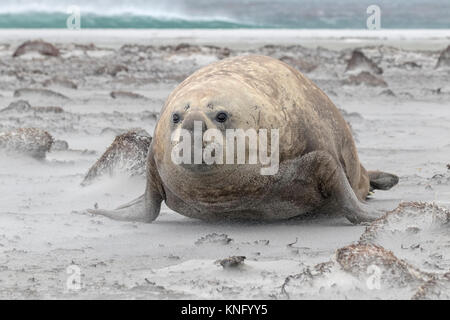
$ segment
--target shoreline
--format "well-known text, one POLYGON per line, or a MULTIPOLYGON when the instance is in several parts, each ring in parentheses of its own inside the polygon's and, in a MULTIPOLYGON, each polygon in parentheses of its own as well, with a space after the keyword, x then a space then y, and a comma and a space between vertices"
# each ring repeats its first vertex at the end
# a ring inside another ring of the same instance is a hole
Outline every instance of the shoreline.
POLYGON ((338 49, 350 48, 356 45, 366 46, 371 45, 384 45, 413 50, 440 50, 446 47, 450 42, 450 29, 386 29, 376 30, 354 29, 83 29, 79 30, 57 29, 0 29, 0 43, 5 42, 13 44, 18 44, 26 40, 35 39, 44 39, 51 42, 66 43, 79 43, 94 42, 98 45, 115 47, 120 44, 129 43, 153 45, 172 45, 184 42, 192 44, 205 45, 227 46, 233 49, 237 47, 248 49, 259 47, 266 44, 281 45, 300 45, 312 48, 319 47, 338 49))

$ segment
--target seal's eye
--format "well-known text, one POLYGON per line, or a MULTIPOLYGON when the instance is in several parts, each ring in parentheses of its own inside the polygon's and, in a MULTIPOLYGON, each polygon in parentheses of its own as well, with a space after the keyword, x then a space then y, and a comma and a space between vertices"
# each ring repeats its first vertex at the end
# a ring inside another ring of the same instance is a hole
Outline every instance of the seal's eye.
POLYGON ((225 122, 227 120, 228 116, 225 112, 219 112, 216 116, 216 121, 217 121, 221 123, 225 122))
POLYGON ((174 123, 178 123, 180 120, 180 118, 179 114, 175 113, 172 115, 172 122, 174 123))

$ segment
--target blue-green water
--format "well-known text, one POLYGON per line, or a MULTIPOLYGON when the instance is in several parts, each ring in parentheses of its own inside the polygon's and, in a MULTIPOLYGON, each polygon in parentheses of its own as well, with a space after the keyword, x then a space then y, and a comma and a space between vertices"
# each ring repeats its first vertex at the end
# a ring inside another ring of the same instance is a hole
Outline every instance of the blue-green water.
POLYGON ((104 0, 50 0, 37 2, 28 0, 0 0, 0 28, 66 28, 66 21, 70 14, 67 10, 72 5, 76 5, 80 10, 81 28, 307 28, 360 29, 366 28, 367 10, 368 5, 377 4, 381 10, 381 27, 385 29, 393 28, 406 29, 419 29, 450 28, 450 0, 310 0, 172 0, 168 1, 156 0, 130 0, 126 1, 104 0))

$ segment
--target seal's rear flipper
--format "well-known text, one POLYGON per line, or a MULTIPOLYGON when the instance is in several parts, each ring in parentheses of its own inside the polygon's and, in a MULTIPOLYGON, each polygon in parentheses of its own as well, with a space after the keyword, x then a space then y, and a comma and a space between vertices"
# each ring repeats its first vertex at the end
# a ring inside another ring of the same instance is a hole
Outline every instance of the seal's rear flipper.
POLYGON ((368 171, 368 173, 370 181, 370 187, 371 191, 376 189, 383 190, 389 190, 399 182, 399 180, 398 176, 389 173, 378 171, 368 171))
POLYGON ((155 220, 159 214, 160 206, 161 202, 157 203, 147 203, 144 194, 138 198, 134 200, 127 204, 121 206, 114 210, 96 210, 88 209, 87 212, 98 215, 102 215, 110 218, 115 220, 126 221, 141 222, 145 222, 149 223, 155 220))

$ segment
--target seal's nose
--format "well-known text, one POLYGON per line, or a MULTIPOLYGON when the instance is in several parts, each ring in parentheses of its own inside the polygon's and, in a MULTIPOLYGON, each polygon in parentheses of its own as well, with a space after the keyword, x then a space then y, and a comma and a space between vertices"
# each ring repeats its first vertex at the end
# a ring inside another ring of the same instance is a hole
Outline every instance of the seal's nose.
POLYGON ((192 112, 187 115, 183 122, 182 128, 187 130, 191 132, 195 132, 193 131, 201 129, 201 133, 203 136, 203 134, 207 129, 206 120, 203 114, 199 112, 192 112))
POLYGON ((203 149, 205 146, 205 141, 203 141, 203 136, 207 128, 207 120, 204 114, 198 111, 194 111, 187 114, 182 124, 182 129, 186 130, 190 133, 191 137, 191 160, 189 164, 183 164, 184 167, 195 172, 199 170, 204 170, 203 149))

